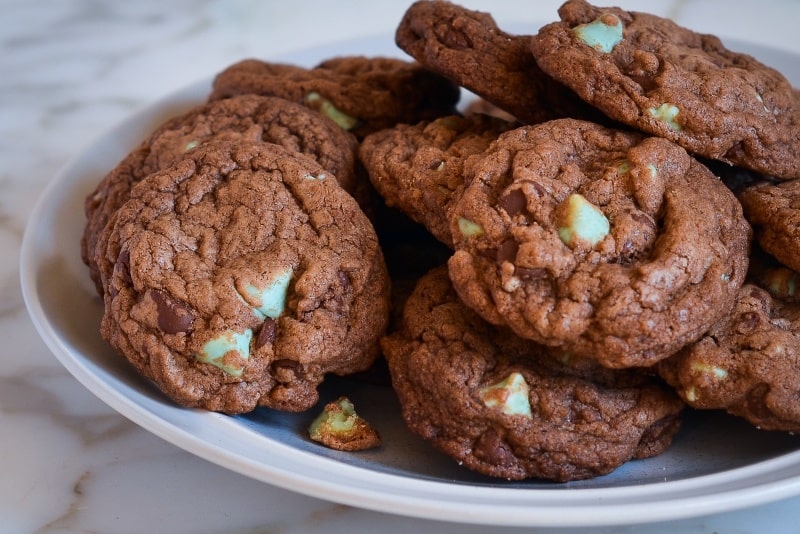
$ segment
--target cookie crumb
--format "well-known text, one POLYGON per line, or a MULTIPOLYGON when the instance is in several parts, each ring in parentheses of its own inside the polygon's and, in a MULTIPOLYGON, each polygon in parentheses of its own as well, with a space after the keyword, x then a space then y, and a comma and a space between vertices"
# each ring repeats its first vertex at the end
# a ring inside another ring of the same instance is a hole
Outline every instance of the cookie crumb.
POLYGON ((365 420, 356 413, 353 403, 346 396, 341 396, 335 401, 328 403, 309 427, 309 435, 311 439, 333 449, 343 451, 359 451, 378 447, 381 443, 381 438, 375 429, 365 420))

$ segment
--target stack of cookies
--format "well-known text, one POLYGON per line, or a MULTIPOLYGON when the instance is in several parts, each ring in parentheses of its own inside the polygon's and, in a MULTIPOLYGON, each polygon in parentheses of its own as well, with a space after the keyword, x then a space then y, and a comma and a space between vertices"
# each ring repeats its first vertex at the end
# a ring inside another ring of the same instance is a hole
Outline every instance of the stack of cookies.
POLYGON ((783 75, 748 56, 727 50, 716 37, 698 34, 655 16, 569 0, 559 10, 560 19, 530 35, 510 35, 489 16, 445 1, 423 0, 410 5, 396 31, 396 42, 413 60, 364 57, 333 58, 311 69, 247 59, 217 74, 208 102, 162 125, 103 179, 87 200, 82 252, 106 308, 100 332, 121 354, 179 404, 238 414, 260 406, 300 412, 318 402, 317 387, 328 373, 349 374, 368 368, 383 354, 408 428, 468 468, 495 478, 573 480, 606 474, 629 460, 664 452, 679 428, 684 407, 727 410, 762 428, 794 432, 800 429, 800 306, 795 303, 798 235, 794 190, 800 190, 800 97, 783 75), (479 97, 457 111, 462 88, 479 97))

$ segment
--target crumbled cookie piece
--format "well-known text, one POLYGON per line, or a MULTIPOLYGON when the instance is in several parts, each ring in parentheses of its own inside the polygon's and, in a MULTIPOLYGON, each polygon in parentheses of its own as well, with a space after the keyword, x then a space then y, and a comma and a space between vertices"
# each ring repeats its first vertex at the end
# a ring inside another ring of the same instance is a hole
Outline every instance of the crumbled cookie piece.
POLYGON ((359 451, 377 447, 381 445, 381 439, 377 431, 364 419, 358 415, 352 402, 347 397, 343 396, 334 401, 326 404, 323 410, 311 424, 308 429, 310 438, 332 449, 343 451, 359 451))

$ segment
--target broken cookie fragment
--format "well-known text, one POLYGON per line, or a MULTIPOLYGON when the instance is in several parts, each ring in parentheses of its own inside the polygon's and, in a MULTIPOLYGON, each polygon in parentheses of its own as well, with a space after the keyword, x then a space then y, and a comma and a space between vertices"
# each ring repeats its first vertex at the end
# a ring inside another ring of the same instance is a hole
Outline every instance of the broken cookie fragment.
POLYGON ((378 447, 381 443, 381 438, 375 429, 364 419, 356 413, 353 403, 346 397, 342 396, 335 401, 328 403, 309 427, 309 435, 311 439, 333 449, 343 451, 358 451, 378 447))

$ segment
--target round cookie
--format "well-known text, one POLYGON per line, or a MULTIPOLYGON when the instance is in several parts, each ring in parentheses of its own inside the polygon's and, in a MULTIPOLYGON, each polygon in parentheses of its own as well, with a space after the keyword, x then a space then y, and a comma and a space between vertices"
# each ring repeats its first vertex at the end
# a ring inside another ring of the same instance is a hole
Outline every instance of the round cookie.
POLYGON ((357 142, 352 135, 342 131, 330 120, 301 106, 279 98, 244 95, 239 97, 198 106, 161 124, 113 169, 107 174, 85 200, 84 209, 87 220, 81 240, 81 253, 99 293, 103 293, 99 274, 93 259, 95 246, 101 233, 114 212, 129 198, 131 187, 150 174, 167 167, 187 151, 211 141, 233 140, 260 141, 274 143, 312 156, 350 192, 355 193, 358 189, 355 167, 357 142))
POLYGON ((514 335, 505 328, 491 326, 460 302, 451 285, 445 268, 435 269, 422 278, 404 308, 404 329, 383 339, 382 346, 389 365, 393 386, 401 403, 403 416, 410 429, 468 468, 486 475, 508 479, 541 478, 564 482, 607 474, 630 459, 652 457, 666 450, 679 426, 683 404, 671 389, 639 371, 610 371, 588 360, 558 359, 544 348, 514 335))
POLYGON ((800 178, 800 109, 790 83, 783 75, 748 55, 730 51, 714 36, 696 33, 655 15, 593 6, 583 0, 569 0, 559 10, 561 21, 544 26, 531 40, 531 49, 541 69, 576 92, 585 100, 615 120, 649 133, 670 139, 693 153, 785 179, 800 178))
POLYGON ((456 251, 448 263, 453 282, 462 299, 490 322, 507 325, 520 336, 597 360, 610 368, 652 365, 699 337, 729 309, 747 272, 750 231, 735 197, 715 176, 678 146, 666 140, 607 128, 584 121, 561 119, 539 125, 521 127, 501 135, 480 158, 471 158, 465 167, 467 187, 450 208, 451 225, 456 251))
POLYGON ((148 176, 132 189, 130 199, 117 212, 104 250, 97 261, 107 285, 101 331, 104 338, 167 395, 182 405, 230 413, 246 412, 260 406, 299 412, 312 406, 318 399, 316 388, 327 373, 345 374, 367 369, 379 351, 378 342, 388 322, 389 283, 385 265, 373 228, 353 198, 340 187, 333 176, 309 157, 273 144, 238 142, 234 144, 212 144, 192 150, 172 166, 148 176))
POLYGON ((393 126, 398 123, 414 123, 453 113, 460 97, 460 90, 449 81, 416 63, 393 58, 356 56, 330 58, 311 69, 287 64, 271 63, 253 59, 244 60, 230 66, 215 77, 210 101, 246 93, 278 96, 305 105, 330 117, 341 127, 361 138, 375 131, 393 126))
POLYGON ((800 179, 777 183, 765 181, 745 188, 738 193, 737 197, 740 201, 746 218, 753 225, 755 238, 762 249, 776 258, 785 265, 800 272, 800 179))
POLYGON ((530 53, 530 35, 512 35, 499 28, 490 14, 471 10, 449 2, 422 0, 414 3, 407 9, 395 33, 395 40, 398 46, 426 67, 476 94, 525 123, 536 123, 559 117, 601 118, 601 114, 583 102, 574 93, 542 71, 530 53))
POLYGON ((367 171, 371 182, 389 207, 396 207, 415 221, 422 224, 441 242, 452 247, 452 241, 447 213, 449 204, 463 186, 463 163, 469 156, 481 153, 501 133, 513 127, 512 123, 484 115, 472 115, 468 117, 451 115, 430 122, 426 121, 412 125, 403 124, 371 134, 362 141, 359 148, 359 158, 367 171))
POLYGON ((796 291, 799 274, 784 267, 774 266, 761 272, 742 287, 732 311, 716 324, 700 340, 658 364, 659 374, 670 383, 690 406, 700 409, 721 409, 746 420, 761 429, 800 432, 800 405, 796 402, 800 389, 800 295, 796 291))

